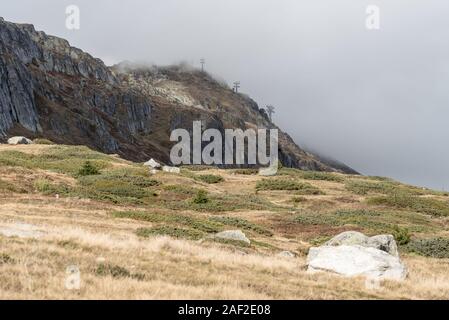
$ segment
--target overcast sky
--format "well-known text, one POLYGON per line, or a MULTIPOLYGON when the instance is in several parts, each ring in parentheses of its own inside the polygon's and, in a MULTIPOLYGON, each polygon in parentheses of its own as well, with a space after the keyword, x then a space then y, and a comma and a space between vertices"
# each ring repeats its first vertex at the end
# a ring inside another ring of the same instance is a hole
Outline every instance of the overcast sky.
POLYGON ((37 29, 66 38, 74 45, 111 64, 124 60, 164 64, 186 61, 198 66, 200 58, 205 57, 207 70, 229 82, 240 80, 241 90, 255 99, 262 106, 270 103, 276 107, 275 122, 288 132, 300 144, 346 163, 364 174, 390 176, 402 181, 438 189, 449 190, 449 1, 445 0, 269 0, 129 0, 125 1, 113 0, 14 0, 0 3, 0 15, 9 21, 33 23, 37 29), (67 30, 65 26, 65 7, 70 4, 78 5, 81 11, 81 30, 67 30), (377 5, 380 9, 380 30, 368 30, 365 25, 367 5, 377 5))

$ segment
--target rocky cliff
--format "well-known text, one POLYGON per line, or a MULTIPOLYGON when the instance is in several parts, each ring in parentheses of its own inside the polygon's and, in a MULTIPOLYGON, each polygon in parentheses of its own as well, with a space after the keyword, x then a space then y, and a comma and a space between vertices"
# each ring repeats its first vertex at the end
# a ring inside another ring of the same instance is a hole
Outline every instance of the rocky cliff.
MULTIPOLYGON (((215 80, 206 73, 185 66, 159 67, 143 67, 125 63, 109 68, 100 60, 70 45, 67 41, 35 30, 32 25, 6 22, 0 19, 0 140, 12 135, 22 134, 31 138, 44 137, 59 143, 72 144, 82 144, 106 153, 116 153, 127 159, 141 161, 154 157, 169 164, 169 151, 172 145, 169 139, 170 131, 176 128, 191 129, 193 120, 202 120, 205 128, 216 128, 222 131, 226 128, 276 128, 256 102, 242 94, 235 93, 225 84, 215 80)), ((350 168, 343 166, 336 167, 299 148, 288 135, 280 131, 279 138, 280 159, 285 166, 313 170, 355 172, 350 168)))

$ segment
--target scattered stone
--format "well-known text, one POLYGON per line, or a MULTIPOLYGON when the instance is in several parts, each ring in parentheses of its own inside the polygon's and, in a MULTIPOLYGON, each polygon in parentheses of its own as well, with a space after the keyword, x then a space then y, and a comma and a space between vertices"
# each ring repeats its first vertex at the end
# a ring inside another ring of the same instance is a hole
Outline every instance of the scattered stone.
POLYGON ((0 226, 0 234, 7 237, 31 238, 38 238, 45 234, 45 233, 41 231, 35 226, 30 224, 22 223, 16 223, 5 226, 0 226))
POLYGON ((260 168, 258 174, 261 176, 273 176, 277 174, 277 170, 278 170, 276 166, 269 166, 271 167, 264 168, 260 168))
POLYGON ((366 247, 358 245, 342 245, 338 246, 325 246, 310 248, 307 260, 309 272, 325 271, 332 272, 345 276, 364 276, 375 279, 381 279, 402 280, 406 278, 407 274, 406 268, 399 258, 381 250, 371 247, 366 247))
POLYGON ((96 259, 96 263, 101 264, 105 263, 106 261, 107 260, 103 257, 99 257, 96 259))
POLYGON ((153 169, 158 169, 162 166, 159 163, 152 158, 150 160, 144 163, 144 165, 149 167, 153 169))
POLYGON ((250 241, 246 236, 241 230, 226 230, 228 231, 223 231, 216 234, 215 233, 215 238, 226 239, 224 240, 240 241, 245 243, 249 245, 250 243, 250 241))
POLYGON ((289 251, 281 251, 283 252, 279 252, 277 255, 277 256, 287 258, 294 258, 295 256, 295 254, 289 251))
POLYGON ((163 166, 162 170, 165 172, 171 173, 180 174, 180 168, 177 167, 163 166))
POLYGON ((33 144, 32 140, 29 139, 25 137, 21 136, 16 136, 8 139, 7 143, 11 145, 26 144, 33 144))
POLYGON ((152 169, 151 168, 150 173, 153 175, 157 174, 158 170, 154 169, 152 169))
POLYGON ((398 250, 397 245, 393 236, 391 235, 380 235, 369 237, 359 232, 353 231, 348 231, 340 234, 334 237, 330 240, 325 243, 326 246, 354 245, 359 245, 365 247, 370 247, 375 248, 388 253, 394 256, 398 256, 398 250))

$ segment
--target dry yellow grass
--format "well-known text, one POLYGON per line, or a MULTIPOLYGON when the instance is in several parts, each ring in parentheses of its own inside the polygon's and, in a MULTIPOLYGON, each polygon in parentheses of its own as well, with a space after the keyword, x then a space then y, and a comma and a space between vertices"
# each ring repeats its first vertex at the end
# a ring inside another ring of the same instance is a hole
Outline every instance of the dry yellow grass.
MULTIPOLYGON (((168 214, 180 213, 205 218, 218 214, 183 210, 179 211, 156 207, 122 206, 85 199, 45 196, 38 193, 4 193, 0 195, 0 299, 365 299, 446 299, 449 295, 449 259, 434 259, 402 254, 409 271, 409 277, 403 282, 383 281, 378 289, 367 286, 364 278, 347 278, 325 273, 307 274, 304 252, 310 245, 309 239, 325 234, 338 232, 339 226, 325 231, 320 227, 286 224, 286 219, 295 216, 302 210, 324 210, 339 208, 364 208, 363 197, 349 193, 342 184, 329 181, 307 181, 325 191, 325 195, 305 195, 305 204, 276 211, 264 210, 241 210, 218 213, 222 216, 243 218, 267 228, 275 234, 271 237, 252 234, 252 240, 263 241, 272 247, 243 248, 210 242, 178 240, 163 236, 144 239, 135 235, 137 228, 153 226, 152 222, 110 217, 113 210, 156 210, 168 214), (65 283, 68 276, 65 269, 72 265, 78 266, 80 273, 81 285, 79 290, 67 289, 65 283), (289 250, 299 253, 296 258, 282 258, 275 255, 281 250, 289 250), (119 272, 107 274, 100 272, 104 266, 116 267, 119 272)), ((234 174, 230 171, 213 169, 207 172, 223 176, 225 181, 215 185, 200 183, 183 176, 160 174, 157 178, 165 184, 195 185, 215 194, 249 196, 255 194, 255 186, 260 177, 234 174)), ((295 192, 263 191, 258 194, 275 205, 288 205, 295 192)), ((16 182, 23 177, 5 167, 0 167, 1 179, 16 182)), ((71 182, 74 178, 37 169, 33 174, 71 182)), ((447 221, 442 218, 434 220, 441 228, 438 232, 446 234, 447 221)), ((27 146, 22 148, 28 152, 39 152, 49 146, 27 146)), ((9 148, 1 145, 0 150, 9 148)))

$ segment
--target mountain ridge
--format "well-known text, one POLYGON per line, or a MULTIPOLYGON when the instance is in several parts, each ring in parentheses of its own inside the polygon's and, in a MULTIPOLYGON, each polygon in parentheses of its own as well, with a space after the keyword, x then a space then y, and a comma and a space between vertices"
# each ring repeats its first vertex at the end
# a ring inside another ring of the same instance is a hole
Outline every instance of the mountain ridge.
MULTIPOLYGON (((71 46, 67 40, 48 35, 29 24, 17 24, 0 20, 0 135, 4 141, 8 136, 19 134, 50 139, 59 143, 85 145, 102 152, 118 154, 129 160, 143 161, 153 157, 170 164, 169 151, 172 144, 169 140, 170 131, 177 128, 190 128, 194 120, 201 120, 206 128, 215 128, 223 132, 225 128, 279 128, 270 122, 264 110, 259 107, 256 102, 246 95, 234 92, 225 84, 219 82, 206 73, 184 65, 161 67, 136 67, 128 63, 107 67, 102 61, 79 49, 71 46)), ((279 130, 279 159, 284 166, 308 170, 358 173, 347 166, 335 166, 300 148, 289 135, 279 130)))

